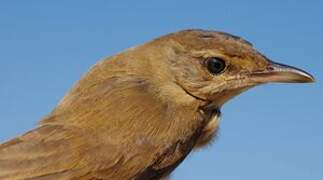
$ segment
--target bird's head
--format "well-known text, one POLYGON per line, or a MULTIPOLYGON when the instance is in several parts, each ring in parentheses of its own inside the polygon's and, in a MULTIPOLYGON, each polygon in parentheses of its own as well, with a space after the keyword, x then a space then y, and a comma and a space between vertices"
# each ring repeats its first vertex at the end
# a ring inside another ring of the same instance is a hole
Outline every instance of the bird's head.
POLYGON ((302 70, 289 66, 273 62, 259 52, 247 41, 239 37, 222 32, 198 30, 187 30, 168 35, 153 41, 158 48, 162 47, 166 47, 167 55, 167 65, 169 69, 172 69, 172 73, 175 77, 174 81, 187 93, 196 98, 210 103, 214 107, 219 107, 228 100, 246 90, 257 85, 273 82, 288 83, 305 83, 314 82, 314 77, 302 70))

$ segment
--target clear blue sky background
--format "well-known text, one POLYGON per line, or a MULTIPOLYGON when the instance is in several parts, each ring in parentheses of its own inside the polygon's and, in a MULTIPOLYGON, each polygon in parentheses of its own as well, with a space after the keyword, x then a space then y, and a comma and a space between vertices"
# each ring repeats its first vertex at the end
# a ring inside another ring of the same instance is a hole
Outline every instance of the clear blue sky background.
POLYGON ((299 180, 323 180, 323 89, 321 81, 323 74, 323 1, 316 0, 308 1, 277 0, 263 1, 220 0, 180 1, 173 0, 109 1, 98 0, 94 1, 64 1, 60 0, 50 1, 22 1, 0 0, 0 141, 4 141, 33 128, 40 119, 51 111, 66 92, 97 60, 164 34, 186 28, 200 28, 221 30, 241 36, 252 42, 261 51, 274 60, 302 68, 314 74, 317 80, 317 84, 278 84, 261 86, 247 92, 228 103, 222 108, 223 114, 220 136, 216 143, 205 150, 197 152, 188 157, 172 176, 176 180, 215 180, 284 180, 288 179, 299 180))

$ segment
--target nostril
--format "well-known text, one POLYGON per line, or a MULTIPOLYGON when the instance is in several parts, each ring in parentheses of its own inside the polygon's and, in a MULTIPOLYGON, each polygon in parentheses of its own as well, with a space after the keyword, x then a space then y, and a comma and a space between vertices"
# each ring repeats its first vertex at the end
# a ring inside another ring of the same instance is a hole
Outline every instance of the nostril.
POLYGON ((274 68, 271 66, 269 66, 265 68, 267 69, 265 70, 270 71, 274 71, 274 68))

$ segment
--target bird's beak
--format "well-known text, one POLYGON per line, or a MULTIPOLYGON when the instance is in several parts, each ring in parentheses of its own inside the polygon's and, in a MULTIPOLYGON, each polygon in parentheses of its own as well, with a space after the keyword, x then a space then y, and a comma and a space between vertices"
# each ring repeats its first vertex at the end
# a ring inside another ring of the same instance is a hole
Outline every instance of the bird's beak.
POLYGON ((264 70, 251 73, 250 78, 251 76, 251 80, 257 83, 267 83, 271 82, 286 83, 310 83, 315 81, 314 77, 310 74, 306 72, 303 70, 290 66, 270 61, 268 65, 264 70))

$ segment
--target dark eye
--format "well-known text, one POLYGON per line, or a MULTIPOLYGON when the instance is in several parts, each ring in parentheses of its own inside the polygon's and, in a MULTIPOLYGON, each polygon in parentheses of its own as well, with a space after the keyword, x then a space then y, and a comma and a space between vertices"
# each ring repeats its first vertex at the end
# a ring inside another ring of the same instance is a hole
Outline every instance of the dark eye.
POLYGON ((221 59, 216 57, 211 57, 206 60, 206 64, 209 71, 210 72, 213 74, 218 74, 222 72, 225 68, 226 65, 225 64, 224 60, 221 59))

